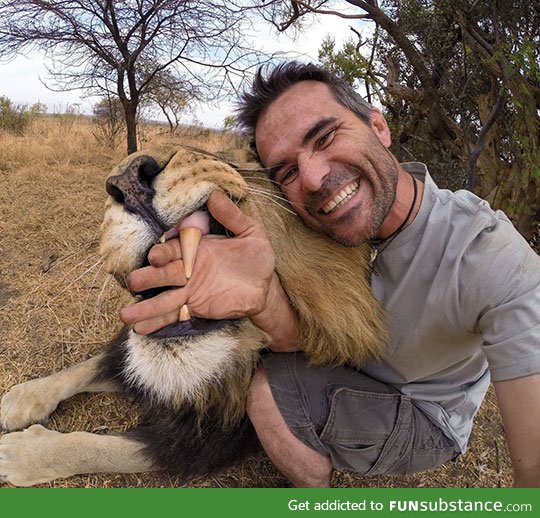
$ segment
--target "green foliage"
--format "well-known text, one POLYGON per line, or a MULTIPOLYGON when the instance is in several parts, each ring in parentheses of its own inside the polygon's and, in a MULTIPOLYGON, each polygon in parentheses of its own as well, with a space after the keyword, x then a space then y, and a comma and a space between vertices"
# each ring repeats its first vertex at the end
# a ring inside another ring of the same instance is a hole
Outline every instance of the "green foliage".
POLYGON ((382 105, 393 136, 393 151, 400 160, 424 160, 440 185, 454 189, 468 186, 496 207, 507 211, 523 234, 529 235, 540 217, 540 139, 540 13, 533 2, 518 0, 514 2, 479 0, 472 2, 464 0, 386 0, 377 13, 379 23, 373 37, 360 49, 350 40, 339 50, 332 39, 324 40, 319 53, 320 63, 353 85, 370 88, 376 105, 382 105))
POLYGON ((23 135, 34 119, 46 111, 46 107, 42 103, 37 103, 29 108, 25 105, 16 105, 8 98, 4 96, 0 96, 0 129, 15 134, 23 135))
POLYGON ((238 123, 235 117, 231 115, 224 117, 223 125, 223 129, 226 131, 234 131, 237 127, 238 123))
POLYGON ((359 47, 352 38, 348 39, 344 44, 341 50, 336 50, 335 41, 331 36, 327 36, 323 41, 320 49, 318 53, 319 62, 327 69, 342 79, 350 85, 354 87, 361 81, 366 81, 365 73, 368 69, 368 61, 362 54, 359 47))

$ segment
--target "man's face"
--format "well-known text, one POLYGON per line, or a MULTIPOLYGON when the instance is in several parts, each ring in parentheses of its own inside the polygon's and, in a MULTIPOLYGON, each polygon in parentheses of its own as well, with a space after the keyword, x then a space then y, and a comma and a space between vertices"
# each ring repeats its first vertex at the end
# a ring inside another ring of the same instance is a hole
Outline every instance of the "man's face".
POLYGON ((313 81, 304 81, 294 85, 274 101, 260 116, 256 128, 256 146, 263 165, 270 170, 270 177, 276 181, 296 212, 310 228, 323 233, 345 246, 355 246, 375 236, 391 207, 395 197, 398 164, 387 148, 390 143, 389 132, 383 117, 378 111, 374 111, 370 126, 352 112, 337 102, 326 84, 313 81))

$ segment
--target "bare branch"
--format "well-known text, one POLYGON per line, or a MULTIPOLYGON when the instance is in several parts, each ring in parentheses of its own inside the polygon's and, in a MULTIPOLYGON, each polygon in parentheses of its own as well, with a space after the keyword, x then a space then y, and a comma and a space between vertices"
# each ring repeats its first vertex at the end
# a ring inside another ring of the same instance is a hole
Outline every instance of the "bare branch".
POLYGON ((179 77, 177 84, 192 85, 209 97, 211 87, 238 84, 253 65, 267 59, 266 55, 254 49, 246 42, 245 35, 250 23, 243 5, 236 5, 234 1, 184 0, 138 0, 131 2, 119 2, 111 0, 64 0, 60 2, 52 0, 5 0, 0 11, 0 60, 27 49, 41 49, 52 63, 49 72, 55 87, 64 90, 82 88, 89 93, 110 93, 112 84, 125 110, 128 129, 128 149, 132 152, 136 148, 135 117, 139 103, 151 88, 153 81, 165 70, 188 72, 189 82, 179 77), (192 73, 194 63, 198 67, 196 73, 192 73))
POLYGON ((501 87, 498 93, 496 101, 489 114, 478 135, 477 141, 469 156, 469 172, 467 189, 474 190, 477 186, 478 181, 477 168, 477 161, 484 148, 487 135, 490 130, 496 121, 499 114, 504 106, 505 94, 505 89, 501 87))

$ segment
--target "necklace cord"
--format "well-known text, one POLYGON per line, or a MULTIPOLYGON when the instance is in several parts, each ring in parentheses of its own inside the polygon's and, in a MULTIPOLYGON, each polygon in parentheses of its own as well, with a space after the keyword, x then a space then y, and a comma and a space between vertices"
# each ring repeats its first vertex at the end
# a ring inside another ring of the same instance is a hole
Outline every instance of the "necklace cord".
POLYGON ((411 175, 413 181, 414 193, 412 203, 406 217, 399 227, 391 234, 386 238, 378 240, 369 240, 368 243, 372 246, 371 257, 369 262, 372 272, 378 274, 376 263, 379 256, 404 229, 407 226, 416 206, 418 195, 418 188, 416 179, 411 175), (377 247, 384 245, 382 249, 377 247))
POLYGON ((402 232, 408 223, 416 206, 417 199, 418 195, 418 188, 416 179, 411 175, 413 183, 414 191, 413 200, 406 217, 397 229, 393 232, 387 237, 382 239, 370 240, 369 239, 368 243, 375 247, 380 246, 393 240, 396 236, 402 232))

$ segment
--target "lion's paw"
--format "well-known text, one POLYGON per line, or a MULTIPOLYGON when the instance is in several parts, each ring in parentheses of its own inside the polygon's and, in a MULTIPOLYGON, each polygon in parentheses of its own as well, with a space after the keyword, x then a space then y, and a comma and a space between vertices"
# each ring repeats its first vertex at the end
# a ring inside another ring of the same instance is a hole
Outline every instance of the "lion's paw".
POLYGON ((50 389, 47 378, 42 378, 16 385, 9 390, 2 398, 0 402, 0 427, 6 431, 22 430, 32 424, 46 422, 50 414, 56 409, 59 401, 55 398, 51 398, 50 389))
POLYGON ((25 487, 48 482, 64 475, 57 470, 59 452, 61 454, 63 434, 48 429, 40 425, 34 425, 23 431, 6 434, 0 437, 0 482, 7 482, 16 486, 25 487))

